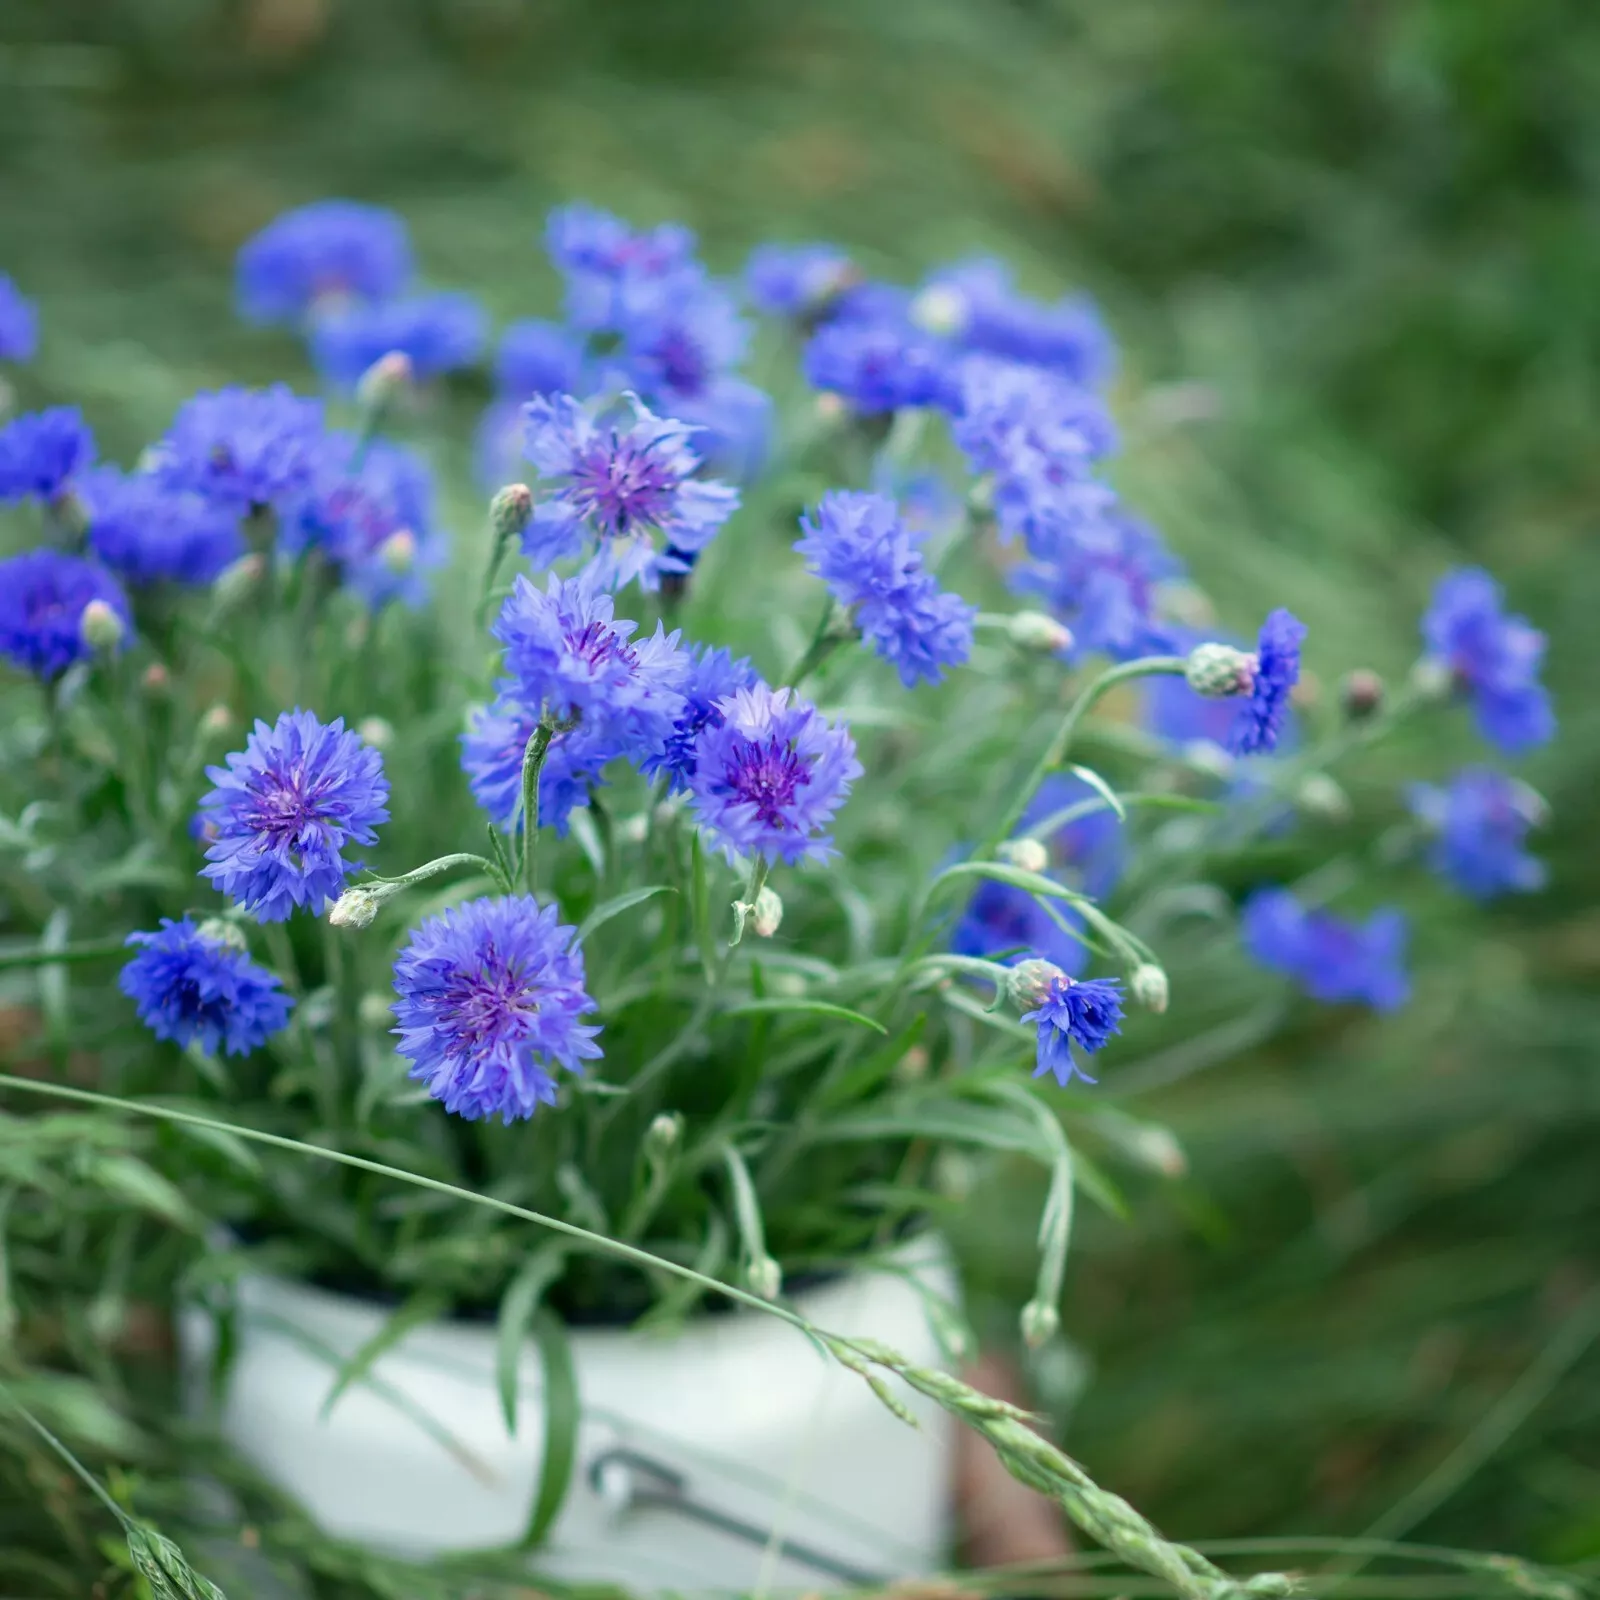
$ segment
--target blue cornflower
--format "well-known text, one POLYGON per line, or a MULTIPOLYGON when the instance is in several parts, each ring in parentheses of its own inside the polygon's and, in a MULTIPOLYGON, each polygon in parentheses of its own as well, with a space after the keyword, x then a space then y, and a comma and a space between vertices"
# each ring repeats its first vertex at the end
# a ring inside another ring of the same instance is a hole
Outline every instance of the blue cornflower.
POLYGON ((866 642, 895 666, 905 687, 913 687, 921 677, 938 682, 944 667, 964 664, 971 652, 975 608, 941 588, 924 566, 917 538, 901 522, 895 502, 882 495, 836 489, 822 496, 815 520, 802 516, 805 536, 794 544, 812 572, 826 583, 838 603, 850 610, 866 642))
POLYGON ((235 387, 195 395, 179 409, 168 432, 154 450, 154 469, 169 486, 195 491, 219 505, 242 511, 281 505, 309 487, 322 443, 323 414, 321 402, 296 396, 286 385, 278 384, 258 391, 235 387))
POLYGON ((624 378, 617 386, 639 391, 676 416, 678 401, 701 398, 719 376, 736 366, 748 345, 749 329, 731 292, 697 266, 684 267, 621 298, 617 327, 621 343, 614 359, 624 378))
POLYGON ((407 358, 412 376, 423 382, 477 362, 487 337, 487 316, 477 302, 464 293, 440 292, 363 306, 357 305, 315 319, 309 339, 312 361, 324 378, 337 387, 353 390, 365 373, 380 359, 396 351, 407 358))
MULTIPOLYGON (((539 708, 520 699, 515 681, 499 683, 496 701, 473 712, 467 731, 462 736, 462 763, 473 797, 497 825, 510 827, 522 799, 522 767, 527 746, 539 722, 539 708)), ((539 773, 539 825, 553 827, 565 837, 571 810, 587 801, 591 789, 601 783, 604 766, 623 753, 621 745, 603 729, 580 724, 577 728, 554 734, 539 773)))
POLYGON ((1525 785, 1490 769, 1474 767, 1458 772, 1446 788, 1416 783, 1407 790, 1411 810, 1434 837, 1428 859, 1433 868, 1469 895, 1484 901, 1506 891, 1528 892, 1541 888, 1546 880, 1545 864, 1522 848, 1528 830, 1544 818, 1541 798, 1525 785))
POLYGON ((658 280, 694 262, 695 235, 678 223, 637 231, 615 216, 591 205, 575 204, 553 210, 547 220, 545 239, 548 255, 566 283, 565 312, 572 325, 588 331, 616 331, 625 301, 658 280))
POLYGON ((77 407, 57 407, 20 415, 0 429, 0 503, 33 495, 47 501, 55 499, 95 459, 94 439, 77 407))
MULTIPOLYGON (((952 355, 941 343, 910 324, 902 310, 897 314, 844 314, 823 324, 811 335, 802 357, 805 376, 814 389, 839 395, 860 413, 868 415, 894 411, 904 407, 954 407, 958 391, 952 355)), ((877 300, 865 302, 878 312, 877 300)))
POLYGON ((273 727, 258 719, 245 751, 229 754, 226 766, 206 769, 215 787, 200 800, 201 811, 217 825, 201 874, 263 922, 286 920, 296 907, 320 914, 359 863, 344 860, 345 843, 369 845, 376 841, 375 826, 387 820, 388 785, 380 753, 344 727, 342 718, 324 726, 310 711, 282 712, 273 727))
POLYGON ((826 827, 862 770, 848 728, 832 725, 811 704, 793 698, 790 690, 758 684, 719 701, 723 722, 703 727, 695 744, 695 769, 689 781, 690 800, 712 847, 721 849, 731 862, 744 855, 792 865, 803 859, 823 860, 833 853, 826 827))
POLYGON ((1271 752, 1276 747, 1288 716, 1290 695, 1300 676, 1300 644, 1307 630, 1289 611, 1279 608, 1269 613, 1262 626, 1250 675, 1251 685, 1247 702, 1239 708, 1229 736, 1228 750, 1235 755, 1271 752))
MULTIPOLYGON (((1204 745, 1224 753, 1238 708, 1230 699, 1198 694, 1181 675, 1162 675, 1146 679, 1143 689, 1144 706, 1143 723, 1153 734, 1175 746, 1187 749, 1204 745)), ((1186 654, 1199 644, 1218 640, 1215 632, 1203 634, 1192 628, 1170 623, 1165 648, 1174 654, 1186 654)))
POLYGON ((320 551, 338 572, 343 582, 374 610, 394 599, 415 607, 427 598, 427 573, 441 565, 448 554, 434 517, 434 481, 428 465, 415 451, 382 439, 371 441, 364 450, 352 435, 334 432, 324 438, 308 490, 285 506, 280 521, 279 548, 293 560, 312 548, 320 551))
POLYGON ((135 932, 126 941, 141 950, 122 968, 118 986, 134 1002, 141 1021, 159 1037, 185 1048, 197 1041, 209 1056, 222 1050, 231 1055, 245 1055, 286 1026, 293 1001, 283 992, 277 976, 253 962, 245 950, 221 934, 213 936, 190 921, 163 918, 159 932, 135 932))
POLYGON ((832 245, 817 243, 793 245, 770 243, 756 247, 750 254, 744 271, 744 286, 751 304, 771 315, 805 319, 824 311, 858 275, 848 256, 832 245))
POLYGON ((283 213, 244 244, 238 253, 236 276, 238 306, 245 317, 259 323, 297 323, 314 310, 355 300, 384 300, 403 291, 412 273, 411 249, 404 220, 390 210, 349 200, 327 199, 283 213))
POLYGON ((532 1116, 539 1104, 556 1101, 553 1065, 581 1075, 583 1061, 603 1054, 594 1040, 600 1029, 578 1020, 596 1007, 585 989, 584 960, 571 927, 561 925, 556 905, 542 907, 530 896, 473 899, 423 921, 394 963, 398 1052, 413 1063, 410 1072, 446 1110, 472 1120, 501 1117, 506 1124, 532 1116))
POLYGON ((527 455, 553 493, 537 502, 523 538, 524 553, 539 568, 582 553, 591 537, 599 543, 592 571, 596 582, 615 588, 635 577, 648 589, 658 588, 662 574, 688 571, 683 554, 701 551, 740 502, 736 489, 692 477, 702 460, 687 444, 694 430, 686 424, 655 415, 630 396, 628 415, 597 417, 569 396, 537 397, 525 407, 527 455), (656 549, 657 534, 666 548, 656 549))
MULTIPOLYGON (((1052 901, 1055 917, 1030 892, 993 879, 981 882, 951 935, 950 947, 953 953, 1012 962, 1041 957, 1071 975, 1082 969, 1089 953, 1081 937, 1082 919, 1074 910, 1052 901)), ((1054 830, 1043 839, 1049 876, 1098 900, 1108 895, 1122 873, 1121 829, 1114 812, 1102 806, 1054 830)), ((1097 792, 1079 778, 1055 773, 1043 782, 1017 825, 1022 836, 1070 806, 1099 800, 1097 792)))
POLYGON ((679 633, 666 634, 659 622, 655 635, 634 641, 635 621, 615 620, 613 599, 584 578, 563 580, 552 575, 544 592, 519 574, 492 632, 505 646, 505 667, 515 683, 513 697, 562 721, 576 720, 599 738, 614 740, 636 763, 661 746, 684 707, 683 687, 688 673, 688 656, 678 645, 679 633))
POLYGON ((1278 888, 1255 891, 1246 901, 1241 912, 1241 934, 1247 951, 1264 967, 1290 975, 1314 998, 1326 1003, 1361 1003, 1380 1011, 1398 1008, 1409 996, 1409 984, 1404 965, 1407 924, 1403 914, 1393 909, 1378 911, 1364 925, 1342 919, 1324 910, 1304 908, 1289 890, 1278 888))
POLYGON ((38 348, 38 319, 35 307, 21 293, 8 275, 0 272, 0 359, 21 362, 30 361, 38 348))
POLYGON ((47 681, 55 679, 76 663, 94 654, 82 631, 83 611, 96 600, 110 607, 123 626, 125 640, 132 632, 132 619, 126 598, 113 576, 98 565, 43 547, 0 561, 0 655, 18 668, 47 681))
POLYGON ((1157 617, 1158 585, 1181 575, 1183 568, 1151 527, 1114 511, 1081 529, 1076 539, 1064 540, 1050 561, 1028 563, 1014 570, 1009 581, 1017 591, 1041 596, 1053 612, 1071 627, 1076 648, 1089 652, 1101 652, 1120 662, 1170 649, 1171 626, 1157 617))
POLYGON ((135 586, 168 581, 188 585, 207 585, 245 551, 234 513, 190 492, 170 487, 160 476, 150 473, 126 474, 111 465, 91 469, 75 482, 75 490, 87 516, 89 547, 102 562, 135 586))
POLYGON ((1547 690, 1537 681, 1546 639, 1523 618, 1503 612, 1500 588, 1486 571, 1470 568, 1447 573, 1438 583, 1421 629, 1428 652, 1449 670, 1458 686, 1471 696, 1480 730, 1489 741, 1510 755, 1546 742, 1556 729, 1547 690))
POLYGON ((493 368, 497 395, 522 402, 536 395, 575 394, 583 389, 584 341, 563 325, 537 319, 525 319, 508 325, 502 335, 493 368))
POLYGON ((1079 1077, 1088 1083, 1096 1082, 1073 1055, 1072 1044, 1089 1054, 1097 1053, 1119 1029, 1123 1014, 1120 981, 1113 979, 1076 980, 1064 974, 1055 978, 1037 1007, 1021 1016, 1022 1023, 1037 1022, 1037 1063, 1033 1076, 1050 1073, 1063 1088, 1079 1077))
POLYGON ((1114 354, 1110 337, 1090 301, 1069 296, 1047 306, 1017 293, 1008 268, 996 259, 980 258, 945 267, 932 275, 913 303, 913 319, 954 341, 964 350, 1053 371, 1074 384, 1088 387, 1101 383, 1109 374, 1114 354))
POLYGON ((694 427, 696 452, 703 458, 705 470, 745 483, 758 476, 770 452, 775 410, 771 396, 754 384, 727 373, 715 377, 699 395, 677 397, 670 408, 677 419, 694 427))
POLYGON ((722 725, 725 720, 722 703, 741 689, 751 689, 761 680, 749 659, 733 657, 726 649, 695 645, 688 651, 688 672, 682 687, 686 702, 661 746, 640 764, 640 771, 648 777, 666 774, 672 792, 685 790, 696 768, 696 742, 703 728, 722 725))

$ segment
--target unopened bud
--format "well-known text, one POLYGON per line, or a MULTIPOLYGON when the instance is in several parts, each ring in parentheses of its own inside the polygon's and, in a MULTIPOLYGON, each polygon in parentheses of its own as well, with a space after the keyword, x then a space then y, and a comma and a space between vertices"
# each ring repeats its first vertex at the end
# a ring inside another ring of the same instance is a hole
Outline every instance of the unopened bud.
POLYGON ((922 1045, 912 1045, 896 1063, 893 1073, 894 1081, 899 1085, 905 1086, 919 1082, 925 1078, 930 1064, 929 1052, 922 1045))
POLYGON ((1247 695, 1253 690, 1258 663, 1254 656, 1229 645, 1213 642, 1207 642, 1196 646, 1186 660, 1185 678, 1190 688, 1206 698, 1222 698, 1247 695))
POLYGON ((782 1274, 778 1263, 767 1254, 753 1259, 747 1271, 747 1283, 752 1291, 763 1299, 771 1301, 776 1299, 782 1288, 782 1274))
POLYGON ((1060 1323, 1059 1312, 1052 1306, 1032 1299, 1023 1309, 1020 1320, 1021 1335, 1026 1346, 1031 1350, 1039 1350, 1059 1333, 1060 1323))
POLYGON ((236 922, 226 918, 218 917, 204 920, 199 925, 197 931, 200 938, 210 943, 226 945, 242 951, 248 948, 246 936, 236 922))
POLYGON ((1340 688, 1340 702, 1345 718, 1356 723, 1369 719, 1381 709, 1385 694, 1384 680, 1375 672, 1369 669, 1356 669, 1345 675, 1340 688))
POLYGON ((233 714, 225 704, 216 703, 205 712, 200 721, 200 733, 207 739, 218 738, 228 733, 234 725, 233 714))
POLYGON ((212 583, 212 596, 218 611, 230 610, 253 594, 260 583, 266 569, 265 557, 259 552, 250 552, 230 563, 212 583))
POLYGON ((362 929, 372 924, 385 897, 369 888, 353 887, 344 891, 334 903, 328 914, 329 923, 332 927, 362 929))
POLYGON ((1449 663, 1435 656, 1424 656, 1415 663, 1410 674, 1411 686, 1418 694, 1430 700, 1442 700, 1448 698, 1455 690, 1455 675, 1449 663))
POLYGON ((840 422, 848 413, 847 403, 841 395, 831 391, 823 391, 818 393, 814 402, 815 411, 819 421, 830 424, 840 422))
POLYGON ((386 570, 396 576, 403 576, 411 571, 415 564, 417 552, 417 538, 410 529, 400 529, 387 537, 380 545, 377 553, 380 561, 386 570))
POLYGON ((395 736, 394 726, 386 719, 378 716, 370 716, 361 720, 356 731, 363 742, 382 752, 392 746, 395 736))
POLYGON ((1038 611, 1027 610, 1012 614, 1008 626, 1010 640, 1021 649, 1043 653, 1060 654, 1070 650, 1073 644, 1073 636, 1069 628, 1056 619, 1038 611))
POLYGON ((1154 1171, 1170 1179, 1182 1178, 1188 1170, 1187 1158, 1177 1138, 1168 1128, 1155 1124, 1143 1124, 1133 1135, 1129 1147, 1136 1156, 1154 1171))
POLYGON ((388 995, 378 992, 370 992, 362 996, 358 1008, 358 1018, 362 1027, 369 1031, 386 1031, 394 1021, 393 1002, 388 995))
POLYGON ((531 518, 533 506, 533 497, 529 486, 523 483, 514 483, 500 489, 491 499, 489 514, 492 531, 498 541, 508 541, 521 536, 531 518))
POLYGON ((97 598, 88 602, 79 618, 79 632, 85 644, 96 653, 105 654, 116 650, 123 641, 126 631, 122 619, 108 602, 97 598))
POLYGON ((1049 868, 1050 860, 1048 849, 1040 840, 1026 837, 1021 837, 1003 842, 995 852, 1000 860, 1029 873, 1042 874, 1049 868))
POLYGON ((1144 1008, 1158 1015, 1167 1012, 1169 1001, 1169 981, 1165 972, 1160 966, 1150 963, 1144 963, 1134 968, 1129 981, 1130 991, 1136 1002, 1144 1008))
POLYGON ((650 817, 645 813, 636 813, 622 820, 617 829, 618 838, 624 843, 634 845, 642 844, 648 838, 650 817))
POLYGON ((1352 812, 1351 802, 1342 787, 1327 773, 1314 772, 1307 775, 1298 786, 1295 797, 1298 808, 1310 815, 1331 822, 1342 822, 1348 820, 1352 812))
POLYGON ((921 291, 914 299, 910 308, 910 318, 917 326, 940 337, 953 337, 959 335, 967 323, 969 314, 966 297, 957 289, 949 285, 935 284, 921 291))
POLYGON ((171 676, 166 666, 160 662, 153 662, 145 670, 141 677, 141 686, 145 693, 157 698, 162 697, 169 693, 171 686, 171 676))
POLYGON ((1071 983, 1070 978, 1056 964, 1040 958, 1030 958, 1009 969, 1007 980, 1008 994, 1015 1005, 1022 1011, 1035 1009, 1049 1000, 1057 983, 1071 983))
POLYGON ((763 884, 751 909, 751 928, 758 937, 770 938, 777 932, 783 917, 783 904, 777 893, 763 884))
POLYGON ((363 374, 358 383, 357 398, 360 404, 369 411, 380 412, 388 407, 412 378, 412 362, 403 351, 395 350, 387 353, 374 362, 363 374))
POLYGON ((645 1134, 644 1143, 645 1152, 650 1159, 659 1160, 677 1147, 681 1141, 684 1129, 684 1120, 681 1114, 674 1112, 661 1112, 653 1118, 645 1134))

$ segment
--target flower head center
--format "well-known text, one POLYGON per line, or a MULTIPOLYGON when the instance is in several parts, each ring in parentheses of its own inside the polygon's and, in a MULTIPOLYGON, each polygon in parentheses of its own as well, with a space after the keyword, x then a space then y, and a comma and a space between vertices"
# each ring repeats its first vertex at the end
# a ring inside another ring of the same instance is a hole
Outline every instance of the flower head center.
POLYGON ((740 800, 753 805, 761 822, 767 827, 787 830, 795 826, 785 812, 792 807, 797 790, 811 782, 811 770, 789 742, 775 736, 752 744, 740 752, 729 765, 724 779, 740 800))
POLYGON ((604 536, 620 537, 661 525, 669 517, 679 477, 668 464, 625 440, 613 436, 598 441, 580 460, 573 474, 572 495, 583 515, 592 521, 604 536))
POLYGON ((475 1056, 499 1044, 518 1039, 526 1032, 526 1022, 540 1011, 536 986, 525 978, 517 968, 495 961, 492 955, 474 970, 461 972, 443 994, 437 1018, 454 1033, 466 1054, 475 1056))

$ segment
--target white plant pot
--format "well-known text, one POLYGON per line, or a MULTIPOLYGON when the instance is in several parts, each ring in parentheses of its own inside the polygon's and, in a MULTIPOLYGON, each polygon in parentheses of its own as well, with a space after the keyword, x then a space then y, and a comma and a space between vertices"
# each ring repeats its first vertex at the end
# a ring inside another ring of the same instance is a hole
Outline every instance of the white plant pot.
MULTIPOLYGON (((532 1573, 654 1590, 784 1592, 927 1573, 945 1564, 952 1427, 937 1407, 901 1389, 923 1426, 914 1430, 890 1414, 862 1379, 821 1354, 804 1335, 775 1318, 739 1311, 696 1319, 671 1336, 579 1327, 570 1336, 582 1412, 569 1493, 546 1541, 529 1559, 532 1573)), ((541 1365, 531 1344, 520 1367, 518 1433, 506 1431, 495 1380, 495 1331, 491 1324, 443 1321, 411 1331, 324 1415, 334 1368, 382 1327, 388 1312, 368 1301, 265 1276, 248 1276, 237 1285, 235 1350, 213 1419, 223 1437, 333 1535, 412 1557, 514 1544, 525 1535, 540 1478, 543 1433, 541 1365)), ((821 1329, 878 1339, 920 1364, 938 1366, 942 1359, 910 1271, 932 1292, 953 1300, 957 1286, 942 1242, 928 1237, 901 1254, 892 1270, 853 1273, 801 1295, 797 1308, 821 1329)), ((180 1347, 194 1407, 207 1407, 217 1336, 211 1313, 191 1306, 179 1318, 180 1347)))

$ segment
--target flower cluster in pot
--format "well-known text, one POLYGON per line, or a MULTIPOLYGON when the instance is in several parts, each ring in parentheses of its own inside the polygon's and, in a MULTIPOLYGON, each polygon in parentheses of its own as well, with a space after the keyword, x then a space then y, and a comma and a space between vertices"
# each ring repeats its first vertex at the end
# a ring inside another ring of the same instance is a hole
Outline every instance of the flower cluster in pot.
MULTIPOLYGON (((488 318, 467 295, 416 291, 406 229, 389 212, 328 201, 279 218, 240 253, 242 311, 302 335, 329 394, 227 387, 190 398, 131 470, 103 464, 77 410, 46 406, 0 428, 0 496, 26 549, 0 562, 0 654, 9 665, 3 904, 19 970, 76 958, 72 1029, 108 1093, 168 1102, 515 1201, 775 1298, 798 1274, 835 1269, 934 1220, 966 1181, 951 1151, 1013 1150, 1053 1170, 1028 1338, 1055 1331, 1073 1185, 1104 1155, 1172 1170, 1171 1140, 1103 1107, 1129 1002, 1180 1026, 1185 997, 1156 948, 1185 891, 1341 797, 1329 766, 1413 715, 1466 701, 1488 746, 1511 757, 1551 737, 1537 634, 1478 570, 1444 574, 1423 620, 1419 664, 1398 691, 1358 668, 1316 706, 1299 704, 1306 630, 1287 607, 1270 610, 1246 643, 1222 631, 1177 558, 1111 487, 1110 341, 1091 307, 1029 300, 994 261, 960 262, 910 289, 872 280, 830 246, 762 246, 737 286, 709 275, 683 227, 642 229, 580 205, 550 216, 545 246, 565 288, 564 318, 503 329, 475 451, 491 499, 486 540, 453 542, 424 446, 483 360, 488 318), (93 963, 126 942, 114 997, 93 963), (770 381, 751 378, 752 309, 770 381)), ((228 1234, 207 1270, 255 1259, 335 1283, 532 1313, 520 1276, 570 1316, 683 1315, 683 1286, 367 1174, 163 1146, 149 1153, 228 1234)), ((1388 905, 1357 918, 1328 901, 1367 890, 1348 877, 1248 882, 1227 900, 1243 952, 1320 1002, 1388 1010, 1408 995, 1404 915, 1388 905)), ((1406 792, 1402 847, 1477 898, 1538 887, 1535 793, 1484 762, 1406 792)), ((0 357, 25 362, 37 333, 32 308, 0 283, 0 357)))

